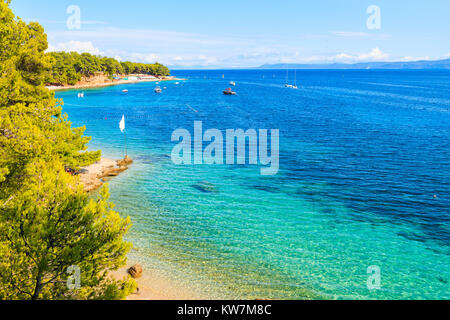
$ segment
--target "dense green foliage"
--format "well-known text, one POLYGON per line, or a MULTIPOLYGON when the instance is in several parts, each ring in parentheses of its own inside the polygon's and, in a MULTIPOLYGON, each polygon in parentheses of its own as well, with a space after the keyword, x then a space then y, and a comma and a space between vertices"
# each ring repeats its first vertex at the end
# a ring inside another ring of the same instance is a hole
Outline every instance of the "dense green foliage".
POLYGON ((63 85, 65 84, 74 85, 84 77, 88 77, 93 75, 98 72, 102 72, 112 77, 113 75, 136 74, 147 74, 157 76, 166 76, 170 75, 169 69, 165 66, 158 63, 150 64, 127 62, 120 62, 113 58, 95 56, 88 53, 84 53, 80 54, 75 52, 65 53, 67 52, 50 52, 48 54, 52 67, 46 82, 50 84, 63 85))
POLYGON ((58 299, 115 298, 120 296, 122 290, 116 288, 114 296, 109 296, 111 288, 124 286, 128 289, 133 289, 133 284, 115 283, 107 278, 107 270, 116 269, 125 264, 130 245, 121 239, 130 227, 129 219, 121 219, 118 213, 114 212, 112 204, 105 201, 108 197, 107 190, 103 189, 97 200, 89 199, 82 186, 77 184, 76 180, 65 172, 58 160, 51 163, 36 161, 33 166, 28 166, 26 174, 28 178, 23 186, 22 193, 14 197, 1 209, 0 224, 1 240, 0 277, 1 284, 0 297, 16 299, 58 299), (67 286, 69 266, 76 266, 80 271, 80 289, 76 290, 67 286))
POLYGON ((129 61, 125 62, 122 62, 121 65, 123 69, 125 74, 148 74, 158 76, 169 76, 170 74, 170 70, 165 66, 159 63, 149 64, 139 63, 127 62, 129 61))
POLYGON ((79 184, 78 180, 64 171, 64 164, 75 168, 98 161, 101 152, 86 152, 90 138, 83 135, 84 128, 72 128, 67 116, 62 114, 62 101, 55 99, 54 93, 45 88, 45 82, 52 67, 52 57, 46 53, 47 40, 42 27, 36 23, 27 24, 15 17, 9 7, 9 0, 0 0, 0 245, 0 299, 21 299, 122 298, 134 285, 127 280, 117 282, 106 278, 106 273, 123 265, 130 246, 122 240, 130 225, 129 220, 121 218, 107 201, 108 193, 105 188, 96 200, 90 199, 79 184), (65 283, 68 277, 67 270, 73 264, 81 269, 81 290, 71 290, 65 283))

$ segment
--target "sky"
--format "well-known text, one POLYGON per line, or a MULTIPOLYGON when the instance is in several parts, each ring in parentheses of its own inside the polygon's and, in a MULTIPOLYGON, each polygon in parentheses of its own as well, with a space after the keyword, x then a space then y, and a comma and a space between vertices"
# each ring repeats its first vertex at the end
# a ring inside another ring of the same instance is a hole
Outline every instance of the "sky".
POLYGON ((16 15, 28 22, 37 21, 43 25, 48 36, 49 51, 77 51, 113 57, 123 61, 145 62, 149 63, 157 61, 174 68, 247 68, 276 63, 350 63, 374 61, 406 61, 428 59, 432 60, 450 58, 450 0, 444 0, 313 0, 231 0, 227 1, 207 0, 166 0, 162 1, 146 0, 12 0, 11 7, 16 15))

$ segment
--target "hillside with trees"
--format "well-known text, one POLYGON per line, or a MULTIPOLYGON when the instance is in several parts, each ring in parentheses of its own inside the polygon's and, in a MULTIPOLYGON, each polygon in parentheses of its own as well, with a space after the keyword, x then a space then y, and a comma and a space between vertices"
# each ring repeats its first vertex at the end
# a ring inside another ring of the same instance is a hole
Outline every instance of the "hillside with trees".
POLYGON ((129 62, 120 62, 113 58, 104 57, 92 55, 88 53, 84 53, 80 54, 75 52, 51 52, 47 54, 51 66, 46 81, 47 84, 56 85, 74 85, 84 77, 88 77, 92 76, 96 73, 101 72, 111 78, 115 75, 142 74, 146 74, 156 76, 170 76, 170 70, 165 66, 159 63, 149 64, 129 62))

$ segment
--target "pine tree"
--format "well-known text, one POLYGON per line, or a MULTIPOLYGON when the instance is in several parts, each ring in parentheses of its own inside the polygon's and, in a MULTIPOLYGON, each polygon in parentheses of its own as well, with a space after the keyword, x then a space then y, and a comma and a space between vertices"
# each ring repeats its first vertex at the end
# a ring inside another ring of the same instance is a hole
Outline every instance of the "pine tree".
POLYGON ((121 267, 126 261, 126 255, 131 245, 122 240, 130 226, 129 218, 123 219, 113 209, 113 204, 108 202, 108 190, 104 188, 96 200, 90 199, 76 179, 64 171, 60 163, 56 160, 51 163, 39 161, 27 167, 26 172, 27 179, 23 186, 23 191, 0 208, 0 242, 2 246, 0 264, 0 298, 31 299, 99 298, 105 295, 105 288, 112 285, 120 286, 125 284, 115 283, 107 278, 107 271, 121 267), (80 280, 81 290, 75 290, 67 285, 68 269, 71 265, 80 269, 80 280))
POLYGON ((36 23, 27 24, 16 18, 8 6, 9 1, 0 1, 0 149, 0 182, 4 183, 0 189, 0 200, 18 188, 24 177, 23 172, 25 165, 35 158, 46 160, 51 160, 56 156, 66 165, 76 168, 90 164, 98 160, 101 152, 86 152, 90 138, 83 135, 85 128, 72 128, 70 123, 62 112, 63 101, 54 98, 54 93, 46 89, 44 84, 51 66, 51 58, 45 54, 48 44, 42 27, 36 23))
POLYGON ((64 164, 76 168, 98 161, 101 152, 86 152, 90 138, 83 135, 84 128, 72 128, 67 116, 62 114, 63 101, 55 99, 54 94, 45 88, 44 84, 50 72, 52 60, 45 52, 48 45, 43 28, 37 23, 27 24, 15 17, 9 7, 9 0, 0 0, 0 299, 106 299, 123 298, 135 285, 127 279, 117 281, 107 278, 108 271, 124 265, 130 246, 123 238, 130 226, 129 219, 122 219, 113 209, 113 205, 108 202, 108 190, 104 189, 97 200, 90 199, 83 191, 77 179, 64 171, 64 164), (66 284, 68 276, 67 271, 72 265, 80 269, 81 289, 75 290, 66 284))

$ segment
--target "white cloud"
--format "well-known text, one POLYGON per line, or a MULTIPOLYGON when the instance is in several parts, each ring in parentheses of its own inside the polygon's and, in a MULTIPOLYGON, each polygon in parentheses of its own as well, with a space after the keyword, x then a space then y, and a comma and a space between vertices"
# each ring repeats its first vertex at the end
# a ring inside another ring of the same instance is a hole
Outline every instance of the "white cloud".
POLYGON ((333 34, 340 37, 366 37, 371 35, 369 33, 361 32, 352 32, 340 31, 336 31, 331 33, 333 34))
POLYGON ((153 63, 157 61, 160 57, 157 54, 153 53, 132 53, 128 55, 127 56, 127 60, 131 60, 136 62, 153 63))
POLYGON ((320 63, 318 64, 327 63, 353 63, 364 62, 383 61, 387 61, 390 59, 390 55, 384 53, 377 47, 366 53, 346 53, 344 52, 331 55, 325 55, 299 56, 297 51, 289 55, 285 55, 278 59, 277 63, 302 63, 311 64, 320 63))
POLYGON ((159 62, 165 64, 169 66, 188 67, 211 67, 219 62, 223 63, 224 61, 218 59, 217 57, 211 55, 183 54, 185 55, 176 54, 178 55, 170 54, 157 54, 135 53, 125 54, 126 60, 129 60, 137 62, 143 62, 150 63, 159 62))
MULTIPOLYGON (((391 56, 376 47, 366 52, 358 50, 372 44, 369 40, 381 40, 389 36, 376 33, 345 31, 332 31, 325 34, 298 35, 295 42, 289 36, 273 39, 262 36, 247 36, 243 34, 236 35, 228 34, 224 35, 202 34, 164 30, 146 29, 133 29, 102 26, 78 30, 61 30, 48 32, 50 46, 49 51, 74 51, 114 57, 118 60, 151 63, 158 61, 171 67, 196 68, 203 68, 256 67, 264 64, 281 63, 351 63, 381 61, 405 61, 420 60, 412 57, 391 56), (318 48, 308 45, 308 39, 329 39, 338 45, 336 49, 318 48), (349 52, 338 48, 342 46, 353 49, 349 52), (306 41, 297 41, 303 39, 306 41)), ((100 21, 89 21, 84 24, 105 24, 100 21)))
POLYGON ((303 58, 302 60, 309 63, 317 62, 318 63, 352 63, 365 62, 384 61, 388 61, 390 58, 389 54, 384 53, 377 47, 366 53, 339 53, 334 55, 328 56, 314 56, 303 58))
MULTIPOLYGON (((254 67, 268 63, 326 63, 341 62, 348 63, 364 61, 386 60, 390 57, 377 48, 367 53, 354 54, 344 52, 326 56, 322 54, 306 54, 304 48, 298 44, 293 44, 286 39, 278 39, 274 42, 262 37, 248 37, 241 35, 212 36, 214 35, 149 29, 129 29, 110 27, 98 27, 100 28, 64 31, 48 32, 50 42, 64 41, 50 48, 52 51, 58 50, 73 50, 78 52, 83 51, 110 56, 119 56, 122 61, 126 60, 150 63, 157 61, 172 67, 254 67), (96 44, 102 51, 91 44, 96 44)), ((362 32, 356 32, 336 31, 333 36, 342 37, 354 37, 373 36, 362 32)), ((326 37, 333 37, 331 31, 326 37)))
POLYGON ((150 29, 130 29, 107 27, 109 28, 88 29, 48 32, 49 37, 74 39, 72 38, 86 39, 94 39, 104 41, 137 42, 150 43, 160 45, 180 46, 181 44, 190 45, 232 45, 248 43, 248 39, 244 39, 239 37, 213 37, 206 35, 191 33, 171 31, 150 29))
POLYGON ((91 41, 77 41, 71 40, 73 41, 63 42, 58 43, 55 45, 49 44, 48 52, 66 51, 67 52, 89 53, 95 55, 102 55, 102 53, 99 49, 95 47, 91 41))
POLYGON ((376 47, 369 53, 365 53, 352 57, 357 61, 385 61, 389 59, 389 55, 385 53, 384 53, 377 47, 376 47))
POLYGON ((425 57, 418 57, 406 56, 401 58, 397 61, 402 61, 407 62, 412 61, 429 60, 436 60, 438 59, 433 59, 427 56, 425 57))

